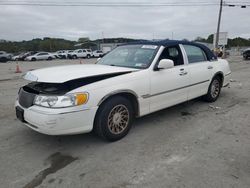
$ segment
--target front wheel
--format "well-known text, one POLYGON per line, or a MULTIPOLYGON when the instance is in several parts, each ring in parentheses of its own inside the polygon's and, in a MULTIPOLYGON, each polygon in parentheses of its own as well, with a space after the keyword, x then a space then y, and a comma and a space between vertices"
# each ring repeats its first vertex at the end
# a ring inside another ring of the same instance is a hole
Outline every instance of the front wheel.
POLYGON ((127 99, 123 97, 119 96, 115 96, 110 99, 100 106, 95 119, 94 128, 95 133, 105 139, 109 141, 116 141, 121 139, 127 135, 132 125, 133 119, 134 119, 134 115, 133 108, 131 102, 127 99))
POLYGON ((210 102, 215 102, 218 98, 220 94, 222 85, 222 79, 221 81, 220 77, 216 76, 217 77, 214 77, 210 84, 210 86, 209 86, 207 94, 203 97, 205 101, 210 102))

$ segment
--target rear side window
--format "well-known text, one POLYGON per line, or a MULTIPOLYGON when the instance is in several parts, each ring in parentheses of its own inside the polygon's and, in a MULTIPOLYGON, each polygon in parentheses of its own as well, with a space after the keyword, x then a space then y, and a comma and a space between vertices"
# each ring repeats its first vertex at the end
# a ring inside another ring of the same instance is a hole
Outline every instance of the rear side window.
POLYGON ((183 45, 187 55, 189 63, 194 63, 207 61, 207 58, 205 52, 200 48, 196 46, 188 45, 183 45))
POLYGON ((36 55, 39 55, 37 56, 45 55, 45 53, 40 53, 36 55))

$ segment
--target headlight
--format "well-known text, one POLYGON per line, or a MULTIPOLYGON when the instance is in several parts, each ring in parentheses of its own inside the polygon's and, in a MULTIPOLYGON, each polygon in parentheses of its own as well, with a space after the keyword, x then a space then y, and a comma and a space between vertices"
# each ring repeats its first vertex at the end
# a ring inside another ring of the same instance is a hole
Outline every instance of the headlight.
POLYGON ((77 93, 75 94, 69 94, 62 96, 53 96, 37 95, 34 100, 34 104, 40 106, 54 108, 60 108, 76 106, 84 104, 86 104, 88 100, 88 93, 77 93))

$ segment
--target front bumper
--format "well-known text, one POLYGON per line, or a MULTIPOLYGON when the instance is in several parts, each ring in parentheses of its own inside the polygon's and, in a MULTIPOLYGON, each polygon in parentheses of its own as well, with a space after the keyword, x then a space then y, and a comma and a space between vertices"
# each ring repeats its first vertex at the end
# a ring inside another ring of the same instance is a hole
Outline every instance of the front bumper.
POLYGON ((24 124, 30 128, 38 132, 49 135, 65 135, 85 133, 90 132, 93 128, 94 120, 97 109, 97 107, 92 108, 88 109, 82 109, 76 108, 75 110, 71 108, 67 112, 67 108, 61 109, 52 109, 36 106, 32 106, 28 108, 24 108, 20 105, 18 101, 16 101, 15 106, 20 108, 24 110, 23 115, 24 120, 24 124))

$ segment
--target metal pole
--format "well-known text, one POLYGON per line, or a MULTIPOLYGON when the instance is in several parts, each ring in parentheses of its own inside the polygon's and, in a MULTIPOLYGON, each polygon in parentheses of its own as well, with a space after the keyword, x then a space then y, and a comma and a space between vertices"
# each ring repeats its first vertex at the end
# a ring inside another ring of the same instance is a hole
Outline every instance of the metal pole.
POLYGON ((220 0, 220 6, 219 15, 217 29, 215 41, 215 48, 218 49, 219 36, 220 30, 221 17, 223 4, 223 0, 220 0))

